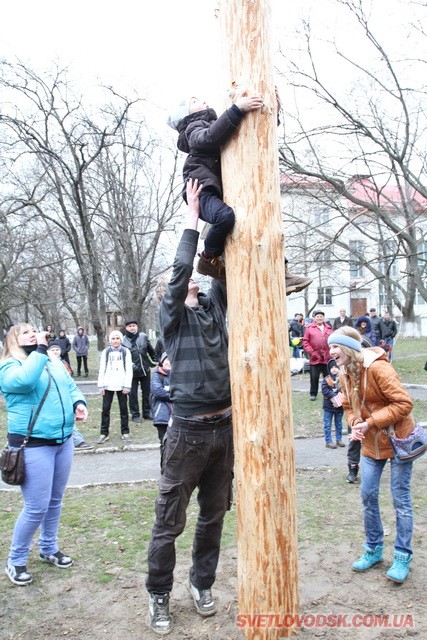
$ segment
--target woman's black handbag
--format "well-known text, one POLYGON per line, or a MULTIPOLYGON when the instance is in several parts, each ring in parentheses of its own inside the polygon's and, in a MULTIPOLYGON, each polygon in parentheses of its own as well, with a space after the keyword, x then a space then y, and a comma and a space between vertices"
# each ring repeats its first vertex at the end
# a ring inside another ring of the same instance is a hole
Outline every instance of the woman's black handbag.
POLYGON ((13 485, 22 485, 25 481, 25 462, 24 457, 26 444, 27 444, 37 418, 43 405, 49 391, 51 383, 51 375, 49 369, 46 368, 49 377, 48 384, 38 408, 29 425, 22 445, 18 448, 5 447, 0 457, 1 478, 6 484, 13 485))

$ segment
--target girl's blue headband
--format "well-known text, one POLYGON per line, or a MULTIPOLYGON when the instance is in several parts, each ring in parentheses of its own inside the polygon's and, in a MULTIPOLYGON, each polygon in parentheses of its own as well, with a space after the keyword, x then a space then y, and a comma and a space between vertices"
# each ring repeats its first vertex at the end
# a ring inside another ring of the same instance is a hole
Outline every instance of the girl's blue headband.
POLYGON ((355 350, 361 352, 362 349, 361 342, 352 337, 334 332, 329 336, 328 341, 328 345, 335 344, 345 346, 355 350))

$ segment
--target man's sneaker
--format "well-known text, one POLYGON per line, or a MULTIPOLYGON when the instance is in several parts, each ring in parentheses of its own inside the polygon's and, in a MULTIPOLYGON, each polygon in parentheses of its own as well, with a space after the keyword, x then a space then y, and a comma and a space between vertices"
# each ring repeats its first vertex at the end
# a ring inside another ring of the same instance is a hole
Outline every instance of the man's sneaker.
POLYGON ((293 293, 299 292, 303 290, 310 285, 313 281, 312 279, 305 277, 298 276, 291 274, 286 268, 285 273, 285 278, 286 294, 287 296, 293 293))
POLYGON ((8 563, 5 568, 5 574, 9 577, 10 581, 16 585, 24 586, 32 582, 32 576, 27 571, 26 566, 15 566, 8 563))
POLYGON ((102 444, 109 440, 109 435, 102 435, 98 438, 97 443, 98 444, 102 444))
POLYGON ((72 566, 73 560, 69 557, 64 554, 60 551, 59 551, 54 554, 47 555, 40 553, 39 556, 41 561, 49 563, 54 565, 60 568, 67 568, 72 566))
POLYGON ((84 441, 83 441, 76 445, 75 444, 75 449, 80 450, 92 450, 94 447, 94 445, 89 444, 84 441))
POLYGON ((169 593, 159 594, 149 593, 149 626, 153 632, 159 635, 166 635, 172 631, 173 623, 171 615, 169 611, 169 593))
POLYGON ((126 433, 121 436, 121 439, 126 442, 130 442, 131 438, 129 434, 127 433, 126 433))
POLYGON ((136 423, 141 423, 142 421, 140 417, 138 416, 134 417, 132 417, 132 421, 136 423))
POLYGON ((199 256, 199 258, 196 267, 197 272, 203 275, 206 275, 215 278, 219 280, 225 281, 226 277, 225 269, 225 265, 222 257, 218 256, 213 257, 209 259, 205 257, 203 251, 199 256))
POLYGON ((190 591, 194 601, 197 611, 200 615, 204 617, 208 617, 214 615, 217 611, 217 607, 215 602, 212 596, 211 589, 199 589, 192 584, 190 579, 190 591))

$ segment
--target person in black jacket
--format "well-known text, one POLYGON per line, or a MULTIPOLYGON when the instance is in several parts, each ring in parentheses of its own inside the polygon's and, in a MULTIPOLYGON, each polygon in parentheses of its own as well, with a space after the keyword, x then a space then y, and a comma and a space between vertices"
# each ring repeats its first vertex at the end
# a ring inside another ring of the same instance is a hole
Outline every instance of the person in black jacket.
MULTIPOLYGON (((385 349, 388 354, 389 361, 392 362, 392 352, 394 343, 394 339, 397 333, 397 324, 395 320, 391 317, 389 312, 384 312, 379 324, 379 328, 381 341, 385 342, 385 345, 389 345, 389 349, 385 349)), ((381 342, 379 346, 383 346, 381 342)))
POLYGON ((333 325, 333 329, 334 331, 343 326, 353 326, 353 322, 351 318, 346 315, 346 310, 344 309, 340 309, 339 311, 339 315, 334 321, 333 325))
POLYGON ((203 185, 203 190, 200 195, 200 219, 212 225, 206 236, 204 250, 200 255, 197 270, 201 274, 225 280, 225 271, 222 256, 226 237, 236 223, 233 209, 224 203, 221 176, 220 149, 236 130, 247 112, 259 109, 263 106, 263 99, 258 96, 239 96, 233 105, 219 117, 213 109, 209 108, 207 102, 194 97, 182 101, 175 113, 168 118, 168 124, 179 132, 177 148, 188 154, 183 170, 184 186, 183 197, 186 202, 186 184, 189 179, 198 180, 199 185, 203 185))
POLYGON ((133 372, 132 385, 129 397, 129 407, 133 422, 140 423, 141 419, 140 409, 138 399, 138 388, 141 387, 142 399, 142 414, 144 419, 151 420, 150 395, 150 387, 151 371, 150 367, 155 365, 156 355, 154 350, 146 334, 138 331, 138 324, 136 320, 130 319, 125 322, 125 332, 122 345, 131 351, 133 372))
POLYGON ((66 362, 70 368, 71 375, 73 375, 73 371, 71 365, 69 357, 69 353, 71 349, 71 343, 67 336, 66 337, 65 331, 61 329, 55 341, 59 343, 61 350, 61 355, 60 353, 61 360, 66 362))

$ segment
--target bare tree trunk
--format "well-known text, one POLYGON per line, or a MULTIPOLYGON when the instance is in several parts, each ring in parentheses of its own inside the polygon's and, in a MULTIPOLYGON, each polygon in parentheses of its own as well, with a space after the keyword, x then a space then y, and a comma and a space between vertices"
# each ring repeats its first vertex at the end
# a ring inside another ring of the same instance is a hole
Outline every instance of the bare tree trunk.
MULTIPOLYGON (((248 113, 236 135, 223 151, 222 164, 225 199, 235 210, 236 226, 226 251, 230 337, 230 358, 236 461, 235 466, 237 494, 239 613, 244 616, 267 614, 280 617, 298 613, 298 580, 294 449, 284 267, 284 239, 281 216, 277 135, 277 113, 270 50, 270 8, 268 0, 222 0, 220 12, 224 51, 228 49, 227 61, 231 74, 227 80, 239 85, 248 83, 248 92, 261 94, 266 102, 263 112, 248 113)), ((242 624, 247 639, 274 639, 294 634, 294 628, 259 627, 242 624)))

